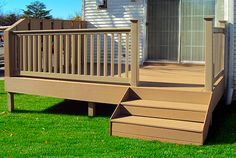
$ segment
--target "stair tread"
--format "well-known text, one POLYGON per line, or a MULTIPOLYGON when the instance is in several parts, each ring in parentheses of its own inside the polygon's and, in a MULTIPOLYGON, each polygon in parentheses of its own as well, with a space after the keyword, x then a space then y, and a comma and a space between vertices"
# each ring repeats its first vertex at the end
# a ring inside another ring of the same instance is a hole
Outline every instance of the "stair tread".
POLYGON ((143 126, 147 126, 171 129, 178 130, 188 131, 195 132, 203 132, 203 129, 204 123, 191 122, 187 121, 172 120, 166 119, 152 118, 137 116, 129 116, 120 118, 112 119, 111 122, 114 123, 122 123, 139 125, 143 126))
POLYGON ((120 103, 123 105, 131 106, 146 107, 155 108, 172 109, 180 110, 193 111, 197 111, 206 112, 208 108, 208 105, 200 104, 185 103, 179 102, 170 102, 162 101, 144 100, 135 100, 133 101, 129 101, 120 103))

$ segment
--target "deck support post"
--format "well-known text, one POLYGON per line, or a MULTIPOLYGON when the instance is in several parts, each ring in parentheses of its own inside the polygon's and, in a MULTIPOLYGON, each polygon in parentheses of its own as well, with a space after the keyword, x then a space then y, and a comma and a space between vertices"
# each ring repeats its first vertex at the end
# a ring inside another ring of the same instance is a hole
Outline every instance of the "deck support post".
POLYGON ((206 18, 205 19, 205 89, 208 91, 212 91, 213 89, 213 17, 208 17, 206 18))
POLYGON ((139 82, 139 24, 138 20, 131 20, 131 86, 137 87, 139 82))
POLYGON ((7 93, 7 97, 8 101, 7 99, 8 103, 7 101, 8 106, 8 110, 9 112, 13 112, 14 110, 14 94, 10 92, 7 93))
POLYGON ((95 116, 96 112, 96 104, 92 102, 88 102, 88 116, 92 117, 95 116))

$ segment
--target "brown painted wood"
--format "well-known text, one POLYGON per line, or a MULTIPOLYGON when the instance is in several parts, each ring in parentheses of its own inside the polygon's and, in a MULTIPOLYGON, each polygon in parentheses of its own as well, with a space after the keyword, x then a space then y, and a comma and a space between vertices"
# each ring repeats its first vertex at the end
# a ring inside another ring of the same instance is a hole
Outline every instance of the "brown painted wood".
POLYGON ((125 137, 138 139, 151 140, 151 141, 156 140, 164 142, 172 143, 181 144, 200 145, 198 146, 203 145, 202 143, 187 141, 186 141, 171 139, 162 138, 154 137, 145 136, 141 135, 130 134, 114 131, 112 132, 112 136, 125 137))
POLYGON ((129 116, 125 117, 114 119, 111 121, 114 123, 134 124, 135 125, 145 126, 152 127, 170 129, 186 131, 195 132, 199 132, 199 133, 203 132, 203 123, 192 122, 175 120, 166 119, 152 118, 136 116, 129 116))
POLYGON ((5 81, 6 91, 10 92, 30 94, 35 95, 48 96, 60 98, 65 98, 73 100, 88 101, 90 102, 110 104, 118 104, 123 96, 127 89, 127 87, 125 86, 118 86, 107 84, 101 84, 87 83, 71 81, 50 80, 46 79, 25 78, 23 77, 14 77, 10 78, 6 78, 5 81), (54 87, 55 88, 50 88, 50 87, 54 87))
POLYGON ((88 116, 93 117, 96 115, 96 103, 90 102, 88 102, 88 116))
POLYGON ((118 132, 130 134, 147 136, 150 137, 154 137, 166 139, 170 139, 179 140, 183 141, 196 142, 200 143, 202 138, 202 134, 200 133, 191 132, 172 129, 159 128, 157 127, 143 126, 132 124, 114 123, 112 121, 112 133, 114 132, 118 132))
POLYGON ((52 35, 49 35, 48 38, 48 69, 49 73, 52 73, 53 69, 52 58, 52 45, 53 47, 52 40, 52 35))
POLYGON ((128 113, 135 116, 142 116, 156 118, 160 118, 178 120, 188 121, 197 122, 202 122, 202 124, 205 120, 205 118, 206 112, 189 111, 172 109, 154 108, 144 107, 128 106, 124 106, 127 111, 127 112, 124 113, 125 115, 128 111, 128 113))
POLYGON ((206 112, 208 108, 208 104, 196 104, 180 102, 174 102, 162 101, 144 100, 134 100, 132 101, 122 102, 121 104, 125 106, 146 107, 144 108, 154 108, 167 109, 178 110, 193 111, 202 112, 206 112))
POLYGON ((28 71, 32 71, 32 36, 28 36, 27 42, 28 40, 27 45, 27 59, 28 71))
POLYGON ((8 106, 8 110, 9 112, 13 112, 14 110, 14 94, 10 92, 7 93, 8 103, 7 102, 8 106))

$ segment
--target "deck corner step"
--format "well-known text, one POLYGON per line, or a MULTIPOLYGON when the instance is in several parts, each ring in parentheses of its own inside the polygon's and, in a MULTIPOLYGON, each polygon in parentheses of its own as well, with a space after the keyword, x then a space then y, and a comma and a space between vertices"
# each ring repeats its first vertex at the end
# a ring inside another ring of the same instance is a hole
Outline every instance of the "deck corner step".
POLYGON ((162 128, 175 130, 186 131, 200 133, 204 132, 203 131, 204 123, 191 122, 187 121, 171 120, 167 119, 151 118, 139 116, 126 116, 128 117, 124 117, 113 119, 110 121, 113 123, 131 124, 135 125, 152 127, 157 128, 162 128))
POLYGON ((207 112, 208 106, 209 105, 201 104, 194 104, 190 103, 174 102, 161 101, 145 100, 134 100, 132 101, 122 102, 121 104, 125 106, 133 106, 140 107, 153 108, 168 109, 181 110, 190 111, 207 112))

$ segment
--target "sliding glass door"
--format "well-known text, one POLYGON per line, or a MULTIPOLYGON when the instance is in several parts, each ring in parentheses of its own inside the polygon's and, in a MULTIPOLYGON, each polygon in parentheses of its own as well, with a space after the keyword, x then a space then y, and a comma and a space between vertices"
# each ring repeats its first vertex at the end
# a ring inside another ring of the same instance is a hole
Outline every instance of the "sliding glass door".
POLYGON ((177 61, 178 57, 179 45, 179 4, 180 0, 151 0, 149 1, 148 14, 148 19, 149 23, 148 28, 148 43, 149 41, 148 50, 148 59, 156 61, 159 60, 177 61))
POLYGON ((209 16, 213 16, 215 13, 215 0, 149 0, 148 3, 148 60, 156 61, 185 62, 200 62, 204 61, 204 17, 209 16))
POLYGON ((181 36, 180 45, 181 49, 180 51, 181 57, 181 61, 184 62, 200 62, 204 61, 204 17, 209 16, 213 16, 215 11, 215 0, 181 0, 181 30, 180 32, 181 36))

